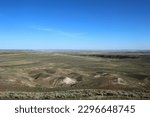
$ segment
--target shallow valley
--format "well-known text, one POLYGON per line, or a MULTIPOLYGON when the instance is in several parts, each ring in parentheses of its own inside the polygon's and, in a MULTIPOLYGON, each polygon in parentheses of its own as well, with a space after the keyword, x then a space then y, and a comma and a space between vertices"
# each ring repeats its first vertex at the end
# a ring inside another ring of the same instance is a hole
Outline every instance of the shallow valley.
POLYGON ((150 99, 150 52, 57 52, 23 51, 1 51, 0 54, 0 99, 150 99))

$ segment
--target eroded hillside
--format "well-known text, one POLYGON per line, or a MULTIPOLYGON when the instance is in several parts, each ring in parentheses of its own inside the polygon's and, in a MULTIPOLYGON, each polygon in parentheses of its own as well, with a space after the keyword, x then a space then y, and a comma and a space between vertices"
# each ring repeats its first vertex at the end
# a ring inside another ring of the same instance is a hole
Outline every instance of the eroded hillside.
POLYGON ((116 53, 106 54, 86 54, 76 53, 72 54, 66 53, 59 53, 29 52, 1 52, 0 55, 0 95, 1 99, 62 99, 119 99, 150 99, 150 54, 144 54, 136 53, 128 55, 127 53, 120 54, 116 53), (40 96, 42 92, 44 97, 40 96))

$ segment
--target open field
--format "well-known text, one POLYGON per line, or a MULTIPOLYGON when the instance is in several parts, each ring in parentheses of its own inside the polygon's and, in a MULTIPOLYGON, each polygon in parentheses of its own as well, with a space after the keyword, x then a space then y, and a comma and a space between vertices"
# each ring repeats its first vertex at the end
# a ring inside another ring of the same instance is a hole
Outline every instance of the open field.
POLYGON ((150 52, 78 52, 50 52, 28 51, 0 51, 0 99, 150 99, 150 52))

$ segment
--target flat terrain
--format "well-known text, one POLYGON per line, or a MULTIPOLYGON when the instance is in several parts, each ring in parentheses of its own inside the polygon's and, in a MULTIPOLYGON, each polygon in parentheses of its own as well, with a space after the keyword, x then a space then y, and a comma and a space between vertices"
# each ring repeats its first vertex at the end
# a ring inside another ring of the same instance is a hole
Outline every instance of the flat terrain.
POLYGON ((150 52, 48 52, 26 51, 1 51, 0 54, 0 99, 150 99, 150 52))

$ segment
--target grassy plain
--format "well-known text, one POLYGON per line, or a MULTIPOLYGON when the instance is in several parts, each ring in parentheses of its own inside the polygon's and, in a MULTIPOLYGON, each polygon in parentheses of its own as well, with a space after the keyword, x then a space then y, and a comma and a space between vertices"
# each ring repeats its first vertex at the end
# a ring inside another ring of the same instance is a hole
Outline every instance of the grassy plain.
POLYGON ((68 52, 61 52, 27 51, 1 51, 0 54, 0 99, 150 99, 150 52, 93 52, 92 51, 86 52, 82 51, 68 52))

